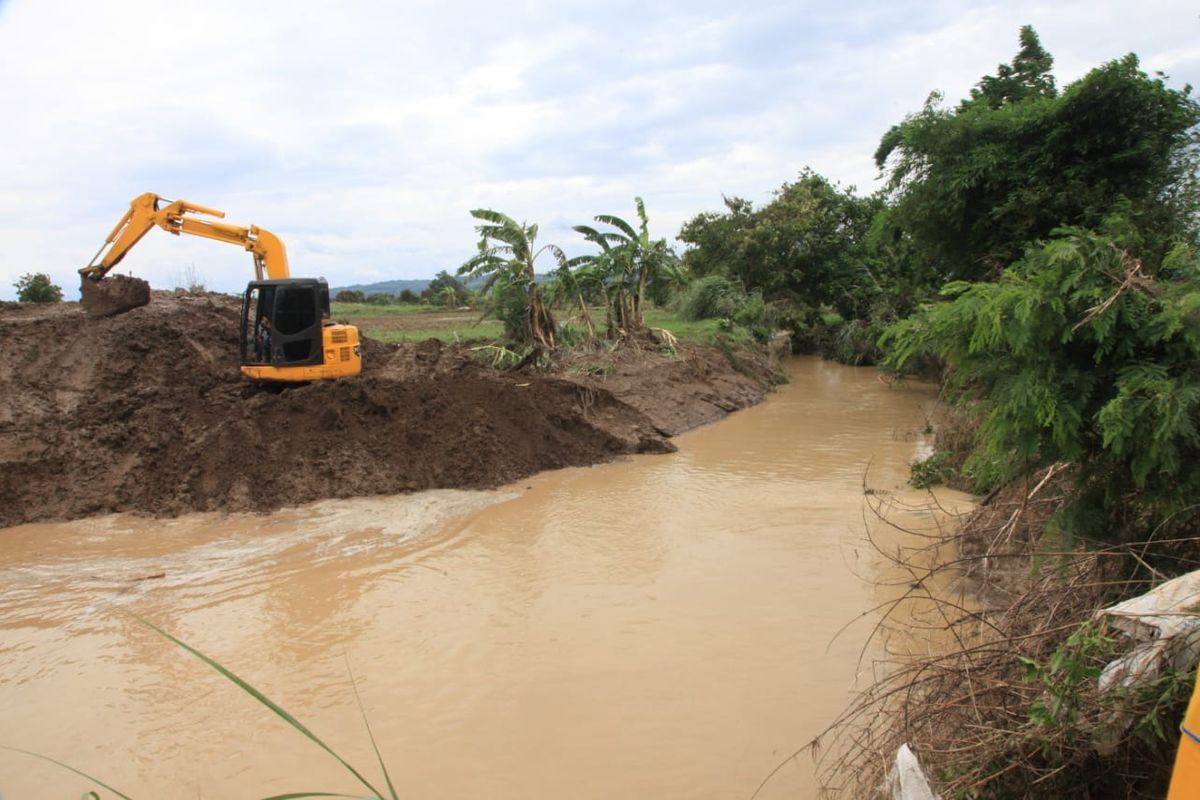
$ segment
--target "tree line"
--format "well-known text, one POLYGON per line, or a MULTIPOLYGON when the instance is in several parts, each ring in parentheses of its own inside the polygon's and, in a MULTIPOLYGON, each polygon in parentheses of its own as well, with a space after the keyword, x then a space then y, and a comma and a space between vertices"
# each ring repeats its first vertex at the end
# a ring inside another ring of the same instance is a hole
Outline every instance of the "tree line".
POLYGON ((1165 76, 1146 74, 1133 53, 1101 65, 1061 90, 1052 73, 1053 61, 1032 27, 1025 26, 1014 59, 979 81, 967 97, 950 106, 939 92, 885 133, 874 155, 886 183, 880 191, 864 198, 807 169, 759 208, 739 197, 725 198, 725 211, 699 214, 682 227, 684 269, 691 277, 720 276, 762 294, 805 349, 899 372, 934 369, 945 377, 946 398, 968 409, 979 425, 971 450, 960 458, 955 477, 982 493, 1057 462, 1078 464, 1078 492, 1053 524, 1069 538, 1124 540, 1195 523, 1190 499, 1200 487, 1200 299, 1198 141, 1199 107, 1188 86, 1171 89, 1165 76))

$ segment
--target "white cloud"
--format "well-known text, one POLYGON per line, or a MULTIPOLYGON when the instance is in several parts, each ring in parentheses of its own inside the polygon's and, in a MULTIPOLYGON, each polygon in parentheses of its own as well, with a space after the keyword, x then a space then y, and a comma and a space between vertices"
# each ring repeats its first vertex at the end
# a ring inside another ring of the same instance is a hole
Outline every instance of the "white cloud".
MULTIPOLYGON (((475 239, 469 208, 494 205, 515 217, 542 223, 543 237, 570 246, 570 226, 602 212, 633 216, 633 195, 646 198, 655 235, 672 236, 692 214, 720 207, 722 193, 762 201, 805 166, 864 191, 874 187, 873 152, 881 134, 938 88, 953 102, 1015 51, 1018 26, 1035 24, 1064 84, 1125 51, 1141 53, 1145 69, 1164 69, 1176 87, 1200 75, 1196 12, 1181 2, 1159 3, 1150 12, 1119 2, 874 4, 753 3, 732 13, 728 4, 634 5, 457 2, 237 3, 230 0, 154 8, 124 0, 100 4, 54 0, 12 0, 0 6, 0 104, 10 113, 0 132, 0 297, 12 297, 11 283, 23 272, 46 271, 67 288, 133 196, 149 190, 223 208, 234 223, 263 225, 285 238, 295 274, 324 274, 333 284, 430 275, 469 256, 475 239)), ((151 232, 121 266, 168 287, 193 263, 211 287, 236 292, 252 274, 246 253, 214 243, 151 232)))

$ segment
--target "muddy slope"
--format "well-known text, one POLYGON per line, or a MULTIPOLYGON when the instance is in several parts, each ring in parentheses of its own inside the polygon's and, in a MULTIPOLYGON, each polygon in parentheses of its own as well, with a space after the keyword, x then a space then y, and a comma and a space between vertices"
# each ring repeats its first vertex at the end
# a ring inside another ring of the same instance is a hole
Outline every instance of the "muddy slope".
POLYGON ((602 380, 565 369, 562 377, 500 374, 477 365, 463 354, 432 342, 400 347, 367 342, 362 376, 351 380, 304 385, 279 392, 256 390, 241 380, 236 365, 236 299, 220 295, 157 292, 149 305, 115 317, 90 320, 76 304, 0 307, 0 526, 125 510, 165 516, 196 510, 267 510, 317 499, 454 487, 488 488, 546 469, 597 463, 626 453, 670 451, 668 436, 759 400, 766 394, 765 383, 735 372, 719 352, 700 348, 672 361, 652 353, 613 365, 602 380))

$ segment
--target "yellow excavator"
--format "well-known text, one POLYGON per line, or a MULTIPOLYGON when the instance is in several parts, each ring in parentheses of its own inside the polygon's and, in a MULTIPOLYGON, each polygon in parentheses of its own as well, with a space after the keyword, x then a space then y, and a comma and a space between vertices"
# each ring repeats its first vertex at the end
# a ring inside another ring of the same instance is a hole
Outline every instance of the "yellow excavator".
MULTIPOLYGON (((80 270, 85 307, 90 293, 102 294, 101 282, 143 236, 156 226, 176 235, 186 233, 241 246, 253 255, 256 279, 249 283, 243 298, 240 328, 241 373, 248 379, 263 382, 293 383, 353 376, 361 372, 361 346, 357 327, 329 320, 329 290, 325 279, 291 278, 284 243, 274 234, 257 226, 243 227, 188 215, 194 214, 223 219, 225 212, 181 200, 168 201, 150 192, 136 197, 89 264, 80 270)), ((116 313, 149 302, 148 284, 143 299, 123 303, 118 299, 116 313)))

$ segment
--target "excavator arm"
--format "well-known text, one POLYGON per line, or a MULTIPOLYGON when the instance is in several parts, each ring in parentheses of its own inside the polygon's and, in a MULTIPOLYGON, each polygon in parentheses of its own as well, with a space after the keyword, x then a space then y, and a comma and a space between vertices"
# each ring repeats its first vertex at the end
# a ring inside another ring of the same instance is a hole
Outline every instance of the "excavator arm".
POLYGON ((132 200, 129 208, 113 229, 89 264, 80 270, 81 276, 96 281, 102 279, 150 229, 156 226, 176 235, 186 233, 238 245, 251 253, 254 259, 256 280, 290 278, 286 251, 282 241, 271 232, 256 226, 243 227, 187 215, 196 214, 223 219, 225 212, 181 200, 167 201, 153 193, 146 193, 132 200))

